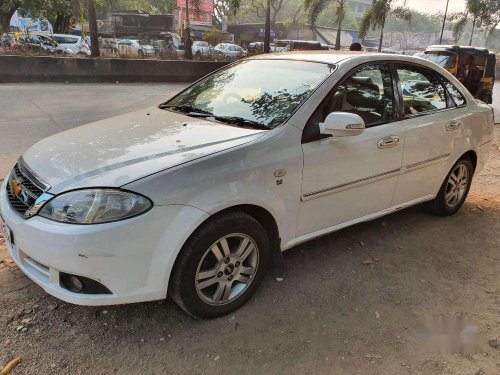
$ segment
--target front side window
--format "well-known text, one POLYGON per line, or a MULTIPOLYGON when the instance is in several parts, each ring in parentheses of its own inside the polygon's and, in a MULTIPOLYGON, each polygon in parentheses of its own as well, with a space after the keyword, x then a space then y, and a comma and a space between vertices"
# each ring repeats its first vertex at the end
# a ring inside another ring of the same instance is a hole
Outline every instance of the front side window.
POLYGON ((404 111, 407 116, 417 115, 447 108, 447 104, 445 90, 435 73, 428 69, 416 66, 408 65, 397 65, 397 71, 403 96, 404 111))
POLYGON ((232 119, 239 123, 245 121, 269 128, 277 126, 289 118, 298 106, 305 101, 315 88, 327 78, 334 71, 334 66, 325 63, 285 60, 263 60, 245 60, 226 69, 216 72, 191 86, 169 101, 161 106, 193 115, 204 116, 208 118, 213 117, 217 120, 232 119))
POLYGON ((324 121, 328 114, 339 111, 357 114, 364 120, 366 127, 369 127, 393 121, 394 117, 394 98, 392 82, 389 68, 385 65, 371 64, 359 68, 356 72, 340 83, 323 101, 308 121, 307 127, 317 127, 319 123, 324 121))

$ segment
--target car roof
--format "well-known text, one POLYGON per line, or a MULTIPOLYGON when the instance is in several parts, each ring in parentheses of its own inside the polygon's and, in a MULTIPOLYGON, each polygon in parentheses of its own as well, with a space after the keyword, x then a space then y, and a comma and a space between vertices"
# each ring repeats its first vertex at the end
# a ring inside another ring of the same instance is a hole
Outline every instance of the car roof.
POLYGON ((258 55, 248 58, 251 59, 269 59, 288 60, 305 61, 332 64, 337 64, 341 62, 349 60, 350 61, 355 60, 360 63, 385 60, 407 62, 415 63, 428 66, 435 69, 437 65, 421 58, 405 55, 366 52, 362 51, 347 51, 317 50, 315 51, 298 51, 274 53, 258 55))

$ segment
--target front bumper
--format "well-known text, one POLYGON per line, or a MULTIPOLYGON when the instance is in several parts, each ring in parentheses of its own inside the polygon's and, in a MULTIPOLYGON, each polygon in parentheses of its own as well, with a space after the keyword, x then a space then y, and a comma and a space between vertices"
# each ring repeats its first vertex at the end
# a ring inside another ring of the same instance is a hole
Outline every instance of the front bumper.
POLYGON ((126 220, 111 223, 92 225, 76 225, 59 223, 37 216, 26 220, 11 208, 8 202, 4 183, 0 191, 0 213, 13 235, 14 246, 8 246, 10 255, 22 271, 49 294, 67 302, 84 305, 101 305, 118 304, 163 299, 167 294, 169 276, 177 255, 185 241, 195 228, 209 216, 205 212, 193 207, 180 205, 156 206, 146 214, 126 220), (99 282, 111 291, 111 294, 82 294, 69 291, 60 284, 60 272, 86 277, 99 282))

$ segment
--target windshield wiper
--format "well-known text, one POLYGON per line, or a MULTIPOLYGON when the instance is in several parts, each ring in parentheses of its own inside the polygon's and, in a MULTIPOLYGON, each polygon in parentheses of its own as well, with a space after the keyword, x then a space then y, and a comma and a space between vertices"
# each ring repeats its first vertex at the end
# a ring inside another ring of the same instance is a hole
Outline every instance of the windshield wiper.
POLYGON ((252 128, 265 130, 269 130, 270 128, 258 122, 240 117, 236 116, 213 116, 215 120, 226 123, 231 124, 237 125, 239 126, 252 128))
POLYGON ((210 112, 190 105, 172 105, 163 104, 159 105, 160 110, 161 109, 171 109, 189 114, 208 116, 212 116, 214 115, 210 112))

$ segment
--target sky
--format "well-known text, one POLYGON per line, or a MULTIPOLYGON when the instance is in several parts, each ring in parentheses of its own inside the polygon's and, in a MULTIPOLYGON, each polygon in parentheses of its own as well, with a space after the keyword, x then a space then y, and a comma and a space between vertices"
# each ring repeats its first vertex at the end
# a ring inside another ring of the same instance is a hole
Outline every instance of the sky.
MULTIPOLYGON (((419 11, 429 13, 435 13, 440 11, 444 13, 446 5, 446 0, 406 0, 406 3, 407 6, 419 11)), ((465 10, 465 0, 449 0, 448 12, 453 13, 465 10)), ((404 5, 405 0, 397 0, 397 5, 404 5)))

